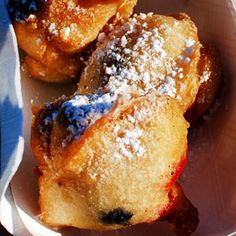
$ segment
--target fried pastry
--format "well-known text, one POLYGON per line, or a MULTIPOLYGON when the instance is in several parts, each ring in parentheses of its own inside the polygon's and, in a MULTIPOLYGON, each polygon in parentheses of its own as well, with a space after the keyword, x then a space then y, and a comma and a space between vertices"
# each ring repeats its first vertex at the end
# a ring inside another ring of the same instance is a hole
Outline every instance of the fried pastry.
POLYGON ((114 94, 83 95, 75 95, 70 99, 62 98, 54 103, 48 104, 41 109, 35 116, 32 128, 32 149, 39 162, 39 167, 42 174, 39 179, 40 189, 40 201, 42 221, 51 226, 73 226, 90 229, 115 229, 144 222, 153 222, 161 217, 170 204, 170 192, 181 172, 186 162, 187 139, 187 131, 188 125, 183 116, 183 110, 178 101, 166 96, 160 97, 156 94, 151 94, 125 102, 114 94))
POLYGON ((83 68, 83 64, 79 58, 83 56, 80 52, 90 43, 96 39, 98 34, 112 17, 117 18, 123 17, 126 18, 132 13, 133 8, 136 4, 136 0, 126 1, 128 0, 107 0, 103 1, 95 0, 90 1, 78 0, 68 0, 36 1, 34 0, 20 1, 13 0, 9 2, 8 7, 13 20, 19 47, 24 50, 29 57, 26 64, 29 68, 29 73, 34 77, 50 82, 66 82, 75 79, 83 68), (55 75, 59 76, 55 80, 55 75), (46 73, 47 70, 51 73, 46 73), (52 78, 49 77, 52 73, 52 78))
POLYGON ((195 121, 209 108, 215 97, 219 87, 221 79, 221 67, 218 53, 214 47, 207 45, 201 46, 197 37, 197 30, 186 14, 177 14, 171 17, 153 15, 147 16, 142 15, 131 19, 118 26, 116 30, 107 35, 103 34, 96 50, 90 58, 78 84, 78 91, 82 94, 94 92, 100 89, 112 89, 124 91, 127 97, 127 90, 134 90, 130 92, 132 96, 137 96, 145 94, 152 90, 156 90, 161 94, 165 93, 181 101, 187 110, 186 117, 190 122, 195 121))
POLYGON ((199 87, 198 64, 200 56, 200 49, 201 45, 198 38, 197 29, 194 24, 186 14, 182 13, 174 17, 149 14, 141 14, 122 22, 106 35, 103 33, 95 51, 90 58, 78 84, 78 91, 82 94, 93 93, 100 89, 111 90, 126 96, 136 97, 155 91, 161 95, 165 94, 179 100, 186 110, 192 105, 195 100, 199 87))
POLYGON ((99 35, 96 49, 89 59, 78 86, 78 90, 73 96, 68 98, 63 96, 54 102, 45 105, 34 112, 31 141, 33 152, 38 161, 41 174, 39 179, 41 218, 46 225, 55 227, 72 226, 87 229, 94 229, 105 230, 117 229, 141 223, 149 223, 159 220, 169 221, 173 226, 177 235, 190 235, 198 225, 198 214, 196 209, 184 195, 182 189, 176 182, 185 167, 187 156, 187 130, 189 125, 184 116, 187 110, 194 107, 197 99, 208 94, 212 94, 210 99, 204 105, 205 109, 215 94, 219 77, 217 72, 205 89, 203 78, 206 71, 211 72, 216 71, 218 64, 214 61, 213 50, 201 49, 196 27, 186 14, 182 13, 172 16, 165 16, 149 14, 141 14, 127 20, 122 20, 110 31, 99 35))

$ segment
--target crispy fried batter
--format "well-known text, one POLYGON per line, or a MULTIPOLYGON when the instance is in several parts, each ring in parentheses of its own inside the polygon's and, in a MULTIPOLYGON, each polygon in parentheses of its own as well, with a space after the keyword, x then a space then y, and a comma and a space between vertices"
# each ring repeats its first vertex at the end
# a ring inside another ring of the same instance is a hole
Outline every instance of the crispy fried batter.
POLYGON ((83 94, 89 93, 93 93, 99 89, 113 90, 119 93, 129 94, 134 97, 146 94, 152 91, 157 91, 160 95, 166 94, 179 100, 185 109, 189 108, 194 101, 199 88, 199 83, 197 67, 200 55, 200 49, 201 45, 198 39, 197 30, 194 24, 187 15, 182 13, 179 18, 157 15, 140 15, 123 22, 119 25, 109 34, 102 36, 97 48, 90 58, 88 64, 81 77, 78 87, 79 92, 83 94))
POLYGON ((173 225, 177 235, 190 235, 198 225, 198 214, 196 208, 189 202, 176 182, 186 163, 187 133, 188 124, 182 115, 195 103, 204 98, 204 102, 193 107, 192 112, 196 117, 205 110, 213 100, 219 84, 220 73, 215 51, 211 48, 204 47, 200 52, 201 45, 198 39, 197 30, 194 24, 186 14, 181 14, 170 17, 148 14, 142 14, 121 22, 110 32, 99 35, 97 48, 92 55, 78 85, 78 92, 70 98, 64 97, 37 110, 34 115, 31 140, 33 152, 39 163, 39 167, 42 174, 39 179, 41 216, 44 223, 50 226, 74 226, 80 228, 110 230, 146 222, 150 223, 156 220, 167 220, 173 225))
POLYGON ((61 73, 56 70, 50 70, 49 68, 38 61, 26 55, 24 63, 31 77, 40 79, 44 81, 46 81, 50 83, 60 82, 61 83, 65 83, 73 80, 73 78, 61 73))
POLYGON ((42 219, 47 225, 56 226, 74 226, 82 228, 105 229, 115 229, 144 222, 150 222, 159 218, 169 203, 168 193, 174 183, 170 182, 181 164, 186 158, 187 136, 187 129, 188 125, 183 117, 183 111, 178 102, 165 96, 159 97, 154 94, 124 102, 120 101, 106 114, 89 126, 79 138, 74 138, 66 146, 62 145, 68 135, 68 131, 73 129, 66 125, 71 113, 67 110, 68 118, 63 112, 63 103, 58 107, 58 101, 54 106, 45 107, 37 114, 33 124, 32 139, 32 145, 33 151, 40 163, 40 169, 43 173, 40 179, 40 203, 42 214, 42 219), (50 127, 49 117, 53 112, 55 117, 50 127))
MULTIPOLYGON (((40 5, 34 15, 28 15, 26 21, 22 22, 15 22, 14 25, 18 41, 19 47, 24 50, 29 57, 26 64, 29 68, 29 72, 33 77, 50 82, 67 82, 77 78, 83 67, 83 63, 78 59, 82 56, 81 51, 97 38, 98 34, 110 19, 115 16, 120 17, 128 17, 131 13, 137 1, 135 0, 130 1, 122 0, 118 1, 112 0, 107 0, 103 1, 97 0, 88 1, 82 0, 53 0, 46 1, 40 5)), ((17 17, 20 13, 14 11, 14 17, 17 17)), ((19 11, 24 11, 21 7, 19 11)))
POLYGON ((200 84, 199 90, 195 101, 193 105, 187 112, 185 116, 187 120, 191 123, 195 121, 204 114, 205 111, 209 108, 213 101, 216 95, 220 85, 222 72, 221 69, 221 65, 220 61, 219 54, 213 46, 205 45, 201 49, 201 56, 198 67, 200 84))
POLYGON ((108 22, 110 18, 114 16, 118 13, 123 14, 124 17, 128 17, 132 12, 133 8, 136 4, 137 0, 126 1, 128 0, 107 0, 103 1, 99 0, 92 0, 88 1, 84 0, 61 0, 57 1, 52 1, 46 4, 43 12, 40 16, 40 22, 45 21, 43 24, 43 28, 47 30, 48 36, 51 37, 53 44, 62 51, 71 53, 73 52, 77 52, 84 48, 87 44, 95 40, 99 32, 103 29, 104 25, 108 22))

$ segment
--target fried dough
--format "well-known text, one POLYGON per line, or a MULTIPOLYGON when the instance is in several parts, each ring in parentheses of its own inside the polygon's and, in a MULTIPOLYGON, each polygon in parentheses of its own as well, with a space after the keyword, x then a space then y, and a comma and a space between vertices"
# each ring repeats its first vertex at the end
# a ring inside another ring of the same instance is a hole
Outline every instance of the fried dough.
POLYGON ((78 84, 78 91, 82 94, 93 93, 100 89, 116 91, 127 96, 135 97, 156 91, 161 95, 166 94, 171 97, 178 99, 186 110, 190 107, 195 100, 199 88, 198 65, 201 45, 198 38, 197 29, 194 24, 186 14, 182 13, 175 17, 149 14, 148 15, 142 14, 124 21, 108 34, 100 36, 101 40, 98 43, 97 48, 90 58, 78 84))
POLYGON ((40 201, 42 221, 51 226, 75 226, 80 228, 97 229, 116 229, 144 222, 152 222, 160 217, 169 203, 168 194, 182 170, 186 162, 187 132, 188 123, 184 120, 182 108, 177 101, 166 96, 159 97, 155 94, 144 96, 124 103, 118 99, 105 114, 99 116, 101 106, 108 106, 109 100, 115 102, 109 95, 101 95, 109 97, 102 100, 96 100, 98 107, 91 103, 84 105, 82 101, 87 100, 86 96, 79 95, 68 100, 60 101, 44 107, 35 116, 32 129, 32 149, 40 164, 39 167, 42 173, 39 180, 40 188, 40 201), (92 123, 81 133, 81 125, 90 115, 88 106, 99 109, 93 111, 94 117, 98 116, 97 120, 92 123), (88 111, 84 116, 77 116, 73 122, 72 114, 88 111), (74 105, 67 106, 69 102, 74 105))
POLYGON ((83 68, 83 63, 80 59, 83 55, 82 51, 92 42, 96 39, 99 32, 101 31, 111 18, 117 19, 122 17, 127 18, 132 12, 133 8, 136 4, 136 0, 129 1, 125 0, 116 1, 114 0, 107 0, 103 1, 97 0, 88 1, 80 0, 57 0, 43 1, 39 4, 32 0, 30 1, 32 4, 27 1, 19 3, 18 1, 13 0, 9 2, 9 10, 14 22, 14 26, 19 46, 29 57, 26 64, 29 68, 29 74, 33 77, 49 82, 67 82, 73 80, 78 79, 80 73, 83 68), (34 5, 34 11, 31 10, 34 5), (45 77, 41 75, 46 74, 45 77))
POLYGON ((181 13, 173 16, 165 16, 149 14, 141 14, 127 20, 122 20, 112 29, 105 31, 99 35, 96 49, 90 57, 78 85, 78 91, 70 98, 63 97, 36 110, 33 117, 31 143, 33 152, 38 161, 41 174, 39 178, 41 219, 46 225, 57 227, 72 226, 85 229, 112 230, 142 223, 149 223, 159 220, 166 220, 172 224, 177 235, 190 235, 198 225, 198 214, 196 209, 184 195, 182 189, 176 183, 185 166, 187 158, 187 130, 189 125, 184 116, 187 110, 194 117, 205 111, 215 96, 220 80, 220 71, 214 48, 203 47, 198 39, 197 28, 186 14, 181 13), (196 103, 204 97, 204 103, 196 103))

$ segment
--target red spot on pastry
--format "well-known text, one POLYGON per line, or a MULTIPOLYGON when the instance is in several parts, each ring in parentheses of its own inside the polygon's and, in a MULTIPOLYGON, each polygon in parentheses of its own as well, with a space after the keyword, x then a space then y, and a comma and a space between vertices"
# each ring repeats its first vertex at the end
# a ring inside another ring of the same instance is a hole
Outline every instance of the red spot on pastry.
POLYGON ((187 161, 187 150, 186 148, 186 152, 183 156, 181 160, 178 164, 176 168, 175 167, 175 171, 172 176, 169 182, 166 186, 166 189, 169 190, 176 182, 182 173, 186 165, 187 161))
POLYGON ((114 120, 114 118, 112 117, 108 117, 108 120, 111 124, 114 120))

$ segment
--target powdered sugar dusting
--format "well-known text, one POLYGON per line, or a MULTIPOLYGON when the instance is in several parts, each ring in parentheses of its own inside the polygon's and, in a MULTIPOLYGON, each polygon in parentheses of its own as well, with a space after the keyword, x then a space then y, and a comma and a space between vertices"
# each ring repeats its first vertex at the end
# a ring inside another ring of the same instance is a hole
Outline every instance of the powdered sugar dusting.
POLYGON ((85 131, 85 130, 104 115, 108 113, 112 109, 116 103, 117 99, 117 95, 112 93, 108 93, 102 94, 96 93, 98 94, 84 96, 77 94, 68 99, 64 96, 62 97, 54 103, 46 104, 42 111, 43 111, 43 118, 39 126, 39 131, 41 135, 45 135, 45 133, 51 132, 51 129, 55 121, 60 125, 64 126, 67 132, 62 142, 62 147, 66 147, 68 143, 74 139, 78 139, 85 131))
MULTIPOLYGON (((116 142, 116 146, 118 147, 119 153, 118 152, 114 157, 119 159, 126 158, 131 161, 134 157, 138 157, 141 158, 146 157, 146 148, 142 142, 141 143, 141 138, 143 134, 143 130, 139 127, 138 122, 140 122, 145 116, 146 115, 141 113, 143 112, 137 112, 136 110, 136 114, 132 115, 128 115, 127 120, 129 124, 129 128, 125 129, 120 129, 122 128, 118 125, 117 124, 114 128, 114 134, 116 138, 115 140, 116 142), (139 114, 139 116, 136 115, 139 114)), ((151 114, 145 114, 148 116, 151 114)))
MULTIPOLYGON (((181 86, 177 86, 176 79, 179 79, 178 83, 185 78, 184 69, 180 66, 183 64, 188 65, 191 61, 190 57, 194 50, 196 43, 191 37, 183 41, 183 54, 176 59, 171 57, 166 51, 164 37, 168 38, 168 34, 171 34, 172 28, 166 23, 159 25, 150 23, 153 17, 153 13, 147 14, 141 13, 125 21, 108 34, 102 33, 98 38, 97 48, 90 60, 89 64, 99 62, 96 70, 103 79, 101 90, 112 91, 129 99, 133 97, 142 96, 151 92, 155 91, 161 95, 165 94, 174 98, 178 97, 177 87, 181 86)), ((84 75, 89 74, 89 65, 85 70, 84 75)))
MULTIPOLYGON (((116 143, 118 147, 121 154, 130 160, 134 157, 133 152, 136 156, 140 157, 144 156, 146 151, 145 147, 141 144, 140 137, 142 137, 142 135, 143 131, 138 127, 135 127, 134 129, 121 131, 121 133, 116 138, 116 143)), ((118 135, 119 130, 116 126, 114 130, 116 135, 118 135)))
MULTIPOLYGON (((62 104, 57 120, 59 122, 62 117, 67 125, 66 128, 68 134, 63 142, 64 146, 74 138, 78 138, 84 133, 87 128, 112 109, 118 98, 121 94, 122 99, 130 99, 134 97, 144 96, 154 91, 160 95, 165 95, 175 98, 180 99, 177 88, 182 92, 186 88, 184 83, 179 82, 184 79, 185 72, 181 65, 190 63, 193 50, 196 43, 191 37, 183 42, 183 55, 173 59, 167 52, 165 44, 165 39, 163 35, 171 33, 172 28, 167 24, 153 26, 149 21, 153 14, 143 14, 143 13, 125 21, 111 32, 106 35, 103 31, 98 37, 97 48, 90 60, 89 63, 100 63, 95 70, 103 79, 103 83, 95 95, 76 95, 62 104), (180 86, 176 85, 178 81, 180 86)), ((151 111, 146 109, 136 110, 134 108, 134 113, 126 118, 129 123, 128 129, 123 130, 117 124, 114 128, 115 139, 118 149, 114 155, 119 159, 125 158, 131 161, 134 156, 139 157, 145 157, 147 151, 141 140, 144 131, 138 126, 138 122, 147 117, 152 116, 151 111)), ((70 38, 71 27, 63 29, 64 39, 70 38)), ((52 23, 49 27, 49 31, 54 34, 58 34, 56 24, 52 23)), ((72 8, 73 4, 69 3, 68 7, 72 8)), ((89 65, 84 74, 88 73, 89 65)), ((62 30, 58 33, 62 34, 62 30)))
POLYGON ((204 71, 201 77, 200 78, 200 83, 203 83, 208 81, 210 77, 211 73, 210 71, 204 71))
MULTIPOLYGON (((90 59, 83 75, 90 75, 90 65, 96 65, 94 69, 95 75, 103 79, 101 86, 97 91, 111 91, 122 96, 123 99, 132 99, 132 98, 146 95, 154 91, 160 95, 166 95, 174 98, 181 99, 179 91, 185 93, 186 85, 184 81, 185 73, 185 69, 191 61, 191 56, 194 51, 196 43, 194 39, 190 37, 186 40, 182 39, 182 43, 183 47, 179 49, 181 54, 175 58, 171 57, 169 52, 167 53, 165 41, 172 32, 172 27, 166 23, 158 25, 158 23, 154 24, 152 21, 153 13, 145 14, 141 13, 140 15, 134 15, 134 17, 122 22, 118 27, 113 28, 112 32, 106 34, 102 32, 98 37, 97 48, 90 59)), ((134 110, 133 115, 127 115, 126 120, 129 124, 126 129, 122 128, 118 125, 114 125, 114 134, 116 145, 119 151, 114 152, 114 158, 118 160, 126 159, 131 160, 135 157, 145 157, 147 151, 141 140, 142 139, 143 131, 139 126, 142 121, 152 115, 150 109, 134 110)), ((179 27, 177 22, 174 26, 179 27)))
POLYGON ((138 158, 146 158, 147 156, 147 149, 145 145, 142 141, 143 132, 144 132, 143 128, 141 128, 140 123, 143 123, 148 121, 153 115, 153 111, 149 108, 145 106, 143 106, 140 108, 134 106, 134 110, 132 116, 131 114, 127 115, 126 120, 127 129, 122 128, 118 125, 114 125, 114 133, 116 145, 117 148, 118 146, 118 152, 115 153, 114 158, 117 160, 121 160, 124 158, 129 159, 127 160, 132 160, 137 157, 138 158))
POLYGON ((173 78, 169 77, 168 77, 165 82, 158 87, 158 90, 157 90, 160 95, 166 94, 171 97, 175 97, 176 93, 176 82, 173 78))
POLYGON ((53 34, 55 36, 59 36, 59 32, 55 23, 51 23, 48 28, 49 33, 53 34))

